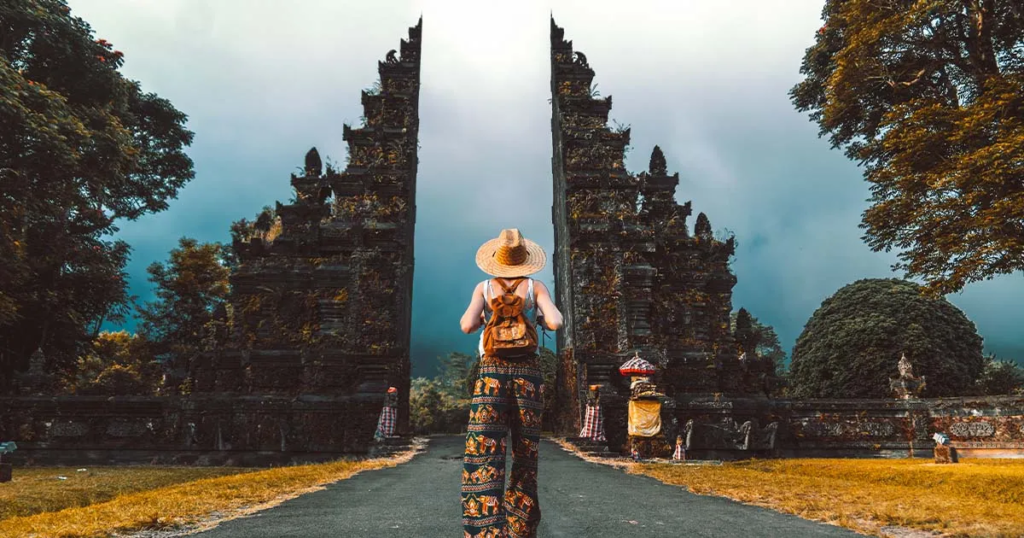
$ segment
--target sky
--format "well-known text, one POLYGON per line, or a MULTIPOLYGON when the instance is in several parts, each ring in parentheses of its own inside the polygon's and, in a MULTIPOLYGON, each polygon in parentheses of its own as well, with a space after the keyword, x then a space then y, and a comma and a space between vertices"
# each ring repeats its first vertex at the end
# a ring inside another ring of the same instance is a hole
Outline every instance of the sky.
MULTIPOLYGON (((787 353, 819 304, 844 285, 863 278, 902 277, 891 270, 895 253, 874 253, 863 243, 858 225, 870 194, 859 168, 817 135, 818 127, 794 109, 786 92, 801 79, 799 64, 821 23, 822 0, 684 0, 479 2, 470 0, 376 1, 305 0, 298 2, 256 0, 68 0, 73 12, 126 55, 122 72, 187 114, 195 139, 189 150, 197 177, 180 192, 167 211, 122 224, 119 236, 134 247, 129 270, 131 291, 143 301, 153 297, 144 268, 165 258, 181 236, 227 243, 231 221, 253 217, 263 206, 290 199, 289 173, 296 172, 310 146, 335 163, 344 163, 343 123, 356 124, 362 114, 359 93, 377 80, 376 66, 423 14, 423 30, 415 267, 411 361, 414 375, 434 375, 437 358, 452 351, 472 352, 476 338, 461 333, 457 324, 475 284, 486 277, 473 263, 476 248, 503 228, 516 227, 551 253, 553 247, 549 69, 549 18, 551 14, 596 71, 597 91, 613 97, 612 119, 633 129, 626 165, 633 173, 645 169, 655 143, 664 150, 670 172, 679 171, 678 202, 692 201, 694 213, 706 212, 715 231, 736 234, 734 309, 743 307, 776 330, 787 353), (516 212, 495 210, 497 201, 516 212)), ((988 351, 1024 362, 1024 278, 1017 274, 970 285, 964 292, 946 297, 975 323, 988 351)), ((537 278, 551 283, 550 265, 537 278)))

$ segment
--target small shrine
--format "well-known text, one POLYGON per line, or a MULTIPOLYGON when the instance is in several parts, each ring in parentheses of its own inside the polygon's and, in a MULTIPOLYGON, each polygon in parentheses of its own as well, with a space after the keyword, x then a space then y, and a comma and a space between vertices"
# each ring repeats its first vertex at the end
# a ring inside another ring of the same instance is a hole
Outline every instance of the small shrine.
POLYGON ((656 372, 656 366, 642 358, 636 353, 634 357, 624 363, 619 369, 620 375, 629 376, 630 397, 628 403, 628 432, 627 449, 634 458, 668 457, 672 452, 672 447, 667 441, 662 430, 661 412, 664 395, 658 391, 656 384, 652 382, 652 377, 656 372))

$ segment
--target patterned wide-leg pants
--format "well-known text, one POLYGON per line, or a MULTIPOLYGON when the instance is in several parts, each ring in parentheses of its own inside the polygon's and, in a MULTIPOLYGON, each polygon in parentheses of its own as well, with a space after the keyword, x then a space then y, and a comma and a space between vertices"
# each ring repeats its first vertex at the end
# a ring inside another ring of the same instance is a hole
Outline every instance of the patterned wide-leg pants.
POLYGON ((514 360, 483 356, 481 360, 480 373, 474 389, 467 432, 462 488, 463 521, 466 538, 534 538, 541 515, 537 493, 537 463, 543 405, 540 394, 542 377, 537 356, 514 360), (512 457, 511 475, 505 488, 506 440, 511 431, 512 457))

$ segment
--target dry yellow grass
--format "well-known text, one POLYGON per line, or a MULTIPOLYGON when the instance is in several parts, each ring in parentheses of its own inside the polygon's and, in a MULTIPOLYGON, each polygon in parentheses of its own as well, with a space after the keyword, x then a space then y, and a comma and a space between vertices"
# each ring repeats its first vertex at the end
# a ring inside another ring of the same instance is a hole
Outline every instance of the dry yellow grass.
POLYGON ((0 522, 0 535, 6 538, 31 537, 105 537, 135 530, 173 527, 200 522, 214 512, 238 515, 254 505, 268 506, 287 498, 320 488, 327 484, 348 478, 361 471, 393 466, 406 461, 414 455, 411 451, 399 457, 358 461, 338 461, 329 463, 276 468, 228 475, 201 479, 155 489, 124 494, 105 502, 22 517, 12 517, 0 522))
POLYGON ((953 465, 938 465, 924 459, 890 460, 816 459, 795 459, 729 463, 719 466, 693 466, 656 463, 629 465, 628 472, 648 475, 670 484, 685 486, 694 493, 725 496, 742 502, 761 506, 878 535, 884 535, 883 526, 898 526, 940 533, 944 536, 983 536, 1024 537, 1024 460, 965 460, 953 465))

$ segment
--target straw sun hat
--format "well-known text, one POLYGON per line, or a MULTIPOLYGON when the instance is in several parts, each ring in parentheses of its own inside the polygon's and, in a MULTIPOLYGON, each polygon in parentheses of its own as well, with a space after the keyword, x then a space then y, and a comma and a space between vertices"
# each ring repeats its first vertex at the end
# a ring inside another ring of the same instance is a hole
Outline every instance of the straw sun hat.
POLYGON ((535 242, 525 239, 518 229, 503 229, 497 238, 485 242, 478 250, 476 257, 476 263, 485 273, 497 277, 506 278, 526 276, 540 271, 546 265, 546 255, 543 249, 535 242))

